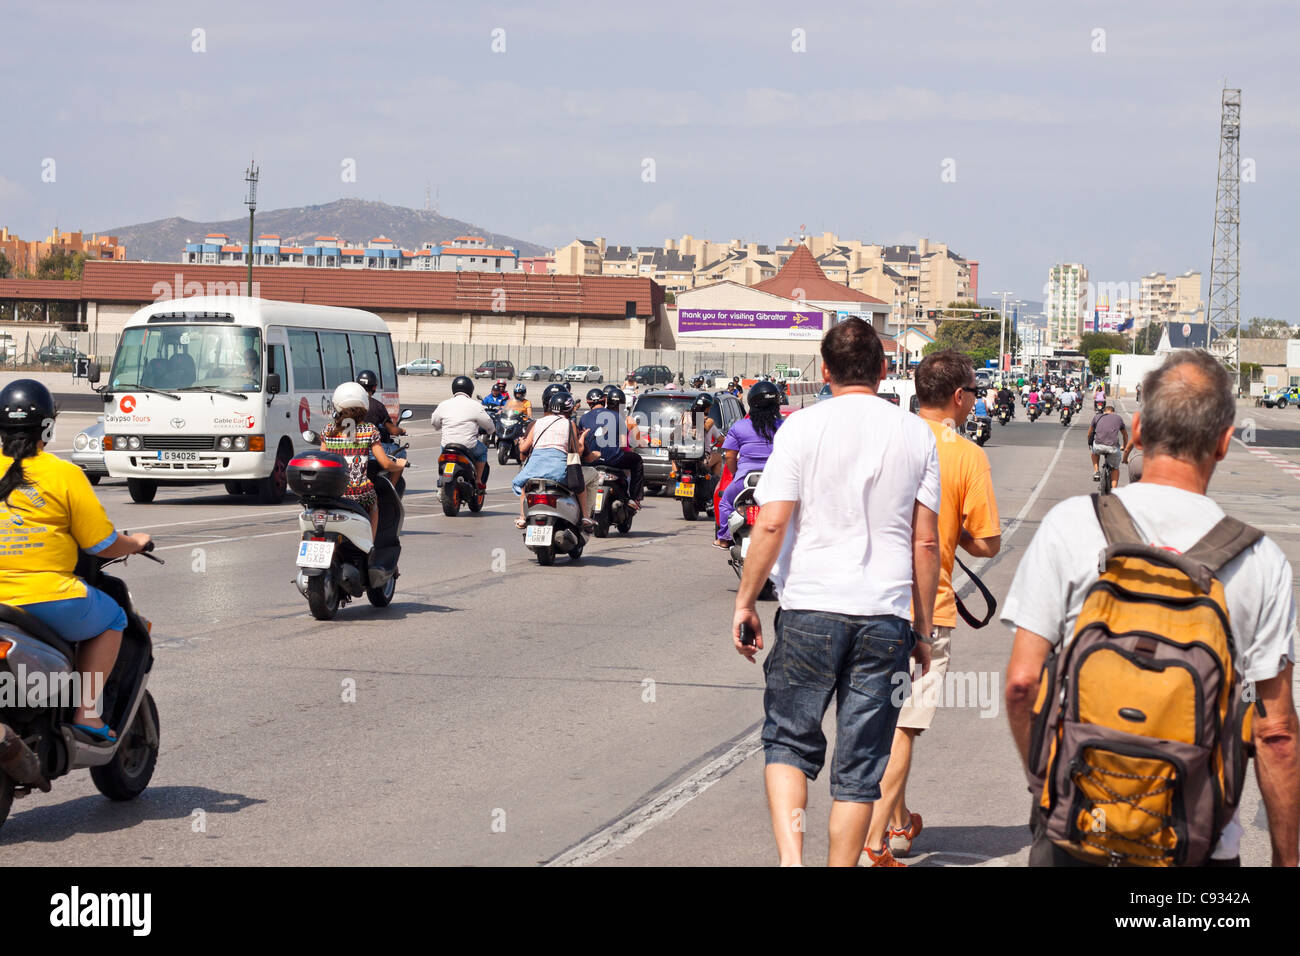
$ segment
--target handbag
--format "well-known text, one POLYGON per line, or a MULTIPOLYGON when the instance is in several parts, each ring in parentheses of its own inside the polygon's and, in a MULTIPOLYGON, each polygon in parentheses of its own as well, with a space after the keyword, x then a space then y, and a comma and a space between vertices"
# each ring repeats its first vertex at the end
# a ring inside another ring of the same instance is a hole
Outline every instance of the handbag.
POLYGON ((576 492, 585 486, 585 481, 582 470, 581 456, 577 449, 577 441, 576 426, 570 421, 569 447, 566 456, 565 485, 572 491, 576 492))

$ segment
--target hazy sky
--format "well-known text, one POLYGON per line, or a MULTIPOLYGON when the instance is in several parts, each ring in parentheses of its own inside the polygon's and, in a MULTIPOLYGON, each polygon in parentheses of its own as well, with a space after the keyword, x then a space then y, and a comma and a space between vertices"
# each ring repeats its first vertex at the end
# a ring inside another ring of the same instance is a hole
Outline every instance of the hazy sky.
POLYGON ((1243 89, 1242 157, 1254 159, 1256 182, 1242 184, 1242 312, 1296 319, 1292 278, 1300 261, 1300 14, 1295 3, 1220 2, 791 4, 787 2, 527 3, 66 3, 7 5, 0 26, 0 73, 6 91, 0 147, 0 222, 25 238, 42 238, 52 225, 88 231, 176 215, 205 221, 243 215, 243 171, 253 153, 261 167, 260 207, 268 209, 357 197, 422 208, 427 181, 437 188, 441 213, 549 246, 599 234, 620 243, 655 244, 679 234, 775 242, 806 227, 888 244, 934 238, 981 262, 980 287, 1038 300, 1052 261, 1083 261, 1099 282, 1133 281, 1143 272, 1201 270, 1208 295, 1221 91, 1225 81, 1243 89), (345 160, 355 160, 356 182, 342 182, 345 160))

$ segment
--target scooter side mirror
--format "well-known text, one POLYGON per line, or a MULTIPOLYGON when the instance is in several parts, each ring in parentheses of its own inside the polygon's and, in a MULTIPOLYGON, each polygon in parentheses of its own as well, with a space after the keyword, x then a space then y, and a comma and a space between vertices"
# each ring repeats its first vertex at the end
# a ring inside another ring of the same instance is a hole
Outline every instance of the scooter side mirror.
POLYGON ((414 414, 413 410, 408 408, 402 411, 399 415, 399 420, 404 421, 412 418, 414 414))
POLYGON ((309 429, 303 431, 302 434, 303 439, 310 444, 314 445, 319 444, 320 440, 319 434, 309 429))

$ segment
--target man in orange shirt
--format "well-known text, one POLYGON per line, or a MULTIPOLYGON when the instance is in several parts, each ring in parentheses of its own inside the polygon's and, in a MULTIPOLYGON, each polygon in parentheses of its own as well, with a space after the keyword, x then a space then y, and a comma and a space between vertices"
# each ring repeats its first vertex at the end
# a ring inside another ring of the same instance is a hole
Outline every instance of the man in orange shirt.
POLYGON ((872 866, 902 866, 893 855, 906 856, 922 825, 921 815, 909 811, 904 797, 915 738, 929 727, 943 696, 949 660, 950 637, 958 619, 952 576, 957 546, 977 557, 991 558, 999 552, 1001 540, 999 520, 988 458, 982 449, 959 432, 980 394, 970 357, 951 348, 927 356, 916 369, 914 381, 920 407, 918 413, 935 434, 940 468, 941 502, 938 518, 940 553, 940 580, 935 603, 931 667, 926 675, 896 684, 893 695, 902 702, 887 769, 881 784, 881 800, 872 815, 865 852, 872 866))

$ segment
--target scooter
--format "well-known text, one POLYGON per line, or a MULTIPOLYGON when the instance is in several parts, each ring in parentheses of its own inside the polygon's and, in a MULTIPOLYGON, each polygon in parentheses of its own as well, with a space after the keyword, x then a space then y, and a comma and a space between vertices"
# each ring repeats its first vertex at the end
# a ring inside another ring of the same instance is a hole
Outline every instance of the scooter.
POLYGON ((1104 400, 1095 400, 1094 403, 1095 409, 1098 413, 1104 411, 1105 404, 1104 400))
POLYGON ((596 464, 597 477, 592 508, 592 519, 595 525, 594 535, 599 538, 607 538, 611 524, 617 527, 619 534, 629 534, 635 512, 630 506, 629 480, 627 471, 606 465, 596 464))
POLYGON ((1041 403, 1035 403, 1028 406, 1028 417, 1031 422, 1037 421, 1041 414, 1041 403))
POLYGON ((999 405, 997 416, 999 423, 1004 426, 1009 423, 1012 416, 1012 405, 999 405))
MULTIPOLYGON (((295 586, 307 600, 312 616, 319 620, 333 620, 341 607, 364 595, 374 607, 387 607, 393 599, 401 549, 400 535, 405 517, 401 497, 387 472, 373 458, 368 465, 368 475, 375 488, 379 514, 377 536, 372 536, 369 514, 358 502, 343 495, 348 485, 348 465, 344 456, 328 452, 306 451, 289 460, 288 485, 299 496, 303 509, 298 520, 301 536, 296 562, 295 586)), ((314 446, 320 442, 316 433, 305 430, 302 437, 314 446)))
POLYGON ((501 408, 495 406, 486 406, 487 413, 494 426, 491 432, 480 431, 480 438, 488 448, 499 447, 503 428, 501 408))
MULTIPOLYGON (((0 825, 6 820, 14 799, 25 797, 35 791, 50 792, 51 781, 75 770, 89 768, 92 781, 101 794, 115 801, 131 800, 146 790, 155 768, 160 746, 159 714, 147 684, 153 662, 150 622, 137 613, 125 582, 104 572, 105 568, 126 559, 102 559, 82 553, 75 572, 89 584, 108 594, 126 610, 127 622, 116 662, 104 685, 101 703, 102 720, 118 734, 114 741, 92 742, 70 727, 73 709, 98 691, 81 683, 86 675, 76 672, 74 646, 20 606, 0 605, 0 671, 23 698, 0 707, 0 825)), ((142 555, 161 564, 149 543, 142 555)))
POLYGON ((525 484, 524 491, 526 514, 524 541, 527 548, 535 553, 539 565, 552 566, 558 553, 567 553, 574 562, 579 559, 588 540, 581 529, 582 517, 577 495, 562 483, 540 478, 531 478, 525 484))
POLYGON ((478 489, 475 477, 475 467, 468 448, 455 443, 444 446, 439 456, 439 473, 438 484, 440 501, 445 515, 451 517, 458 516, 462 504, 467 504, 472 514, 481 511, 485 503, 486 485, 490 472, 490 465, 485 463, 483 469, 483 489, 478 489))
POLYGON ((702 441, 689 445, 674 445, 669 448, 669 459, 674 468, 673 474, 677 479, 674 494, 681 502, 683 519, 694 522, 701 513, 713 513, 713 493, 717 480, 705 466, 706 459, 702 441))
POLYGON ((1064 427, 1069 427, 1074 411, 1073 405, 1068 404, 1063 404, 1060 410, 1060 416, 1061 422, 1064 427))
MULTIPOLYGON (((755 499, 755 489, 762 475, 762 471, 754 471, 745 475, 742 488, 735 498, 733 511, 728 520, 728 531, 731 541, 729 556, 729 563, 739 578, 743 576, 743 568, 749 545, 752 529, 756 522, 760 508, 755 499)), ((773 584, 769 578, 759 593, 759 600, 774 600, 776 596, 773 584)))
POLYGON ((501 422, 502 431, 497 453, 498 464, 503 466, 509 463, 512 459, 517 462, 521 462, 518 445, 526 431, 531 420, 518 411, 506 411, 502 417, 501 422))
POLYGON ((972 411, 964 424, 964 430, 966 437, 982 446, 986 443, 991 436, 991 420, 986 416, 976 416, 972 411))

